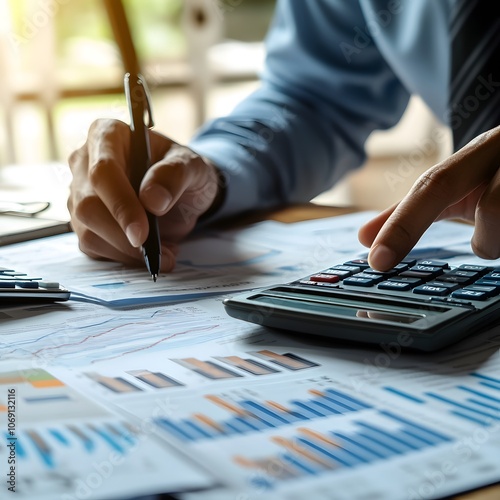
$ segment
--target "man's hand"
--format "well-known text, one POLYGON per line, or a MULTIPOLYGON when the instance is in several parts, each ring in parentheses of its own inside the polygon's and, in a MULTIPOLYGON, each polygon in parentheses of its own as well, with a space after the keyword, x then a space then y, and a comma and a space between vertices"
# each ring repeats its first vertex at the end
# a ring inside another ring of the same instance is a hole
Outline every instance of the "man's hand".
POLYGON ((404 258, 434 221, 447 218, 459 218, 475 223, 475 231, 471 242, 473 251, 479 256, 486 259, 500 258, 500 126, 479 136, 453 155, 426 171, 416 182, 406 197, 400 202, 384 211, 361 228, 359 232, 360 242, 370 248, 369 262, 372 267, 379 270, 388 270, 404 258))
POLYGON ((92 125, 85 145, 71 154, 69 162, 73 175, 68 203, 72 226, 79 238, 81 250, 91 257, 108 259, 135 265, 144 263, 140 247, 146 239, 148 232, 146 210, 158 216, 162 246, 162 272, 168 272, 175 266, 175 245, 192 230, 200 216, 213 206, 220 192, 219 177, 215 167, 190 150, 155 132, 150 132, 151 155, 152 165, 143 179, 138 198, 129 181, 130 166, 130 129, 125 123, 114 120, 97 120, 92 125))

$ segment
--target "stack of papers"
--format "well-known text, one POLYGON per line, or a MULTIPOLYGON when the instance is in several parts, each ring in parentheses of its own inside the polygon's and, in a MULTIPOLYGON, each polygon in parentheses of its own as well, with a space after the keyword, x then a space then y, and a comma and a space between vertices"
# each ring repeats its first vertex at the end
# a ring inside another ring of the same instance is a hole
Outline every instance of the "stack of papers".
MULTIPOLYGON (((0 262, 53 278, 73 291, 72 300, 58 304, 7 309, 0 311, 0 418, 4 430, 9 430, 6 416, 14 413, 14 483, 20 499, 89 498, 122 498, 159 492, 183 492, 182 498, 218 499, 332 498, 359 499, 438 498, 499 481, 500 417, 500 332, 497 328, 436 354, 412 354, 390 345, 383 348, 352 347, 296 334, 278 333, 226 316, 221 299, 237 291, 291 281, 336 264, 367 255, 357 240, 358 227, 374 214, 365 213, 293 224, 265 222, 240 231, 212 232, 183 243, 175 271, 153 283, 144 269, 128 269, 116 263, 92 261, 78 251, 75 234, 64 235, 1 248, 0 262)), ((413 253, 420 258, 442 258, 452 262, 482 262, 470 252, 471 227, 448 222, 435 223, 413 253)), ((9 474, 10 448, 0 447, 0 474, 9 474)))

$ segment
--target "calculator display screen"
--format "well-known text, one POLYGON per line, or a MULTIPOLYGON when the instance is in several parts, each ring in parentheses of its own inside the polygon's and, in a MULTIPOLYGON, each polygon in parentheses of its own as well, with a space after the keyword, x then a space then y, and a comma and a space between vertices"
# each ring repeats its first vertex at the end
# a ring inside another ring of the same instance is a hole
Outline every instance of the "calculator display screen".
POLYGON ((358 320, 368 323, 372 323, 400 325, 415 325, 415 327, 421 328, 430 321, 434 321, 450 309, 445 307, 433 306, 429 304, 417 304, 403 303, 396 300, 387 302, 383 304, 378 301, 376 297, 369 299, 361 300, 341 298, 340 297, 321 300, 319 297, 305 296, 274 296, 260 294, 250 297, 252 301, 263 303, 269 306, 285 307, 298 313, 320 314, 324 316, 358 320))

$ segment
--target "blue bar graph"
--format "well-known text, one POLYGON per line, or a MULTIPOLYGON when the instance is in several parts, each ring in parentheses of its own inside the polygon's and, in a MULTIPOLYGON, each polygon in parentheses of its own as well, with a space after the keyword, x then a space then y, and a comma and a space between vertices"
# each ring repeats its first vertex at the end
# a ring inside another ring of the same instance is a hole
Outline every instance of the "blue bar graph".
POLYGON ((300 437, 296 439, 301 444, 315 452, 319 452, 322 456, 330 459, 345 467, 352 467, 358 464, 362 461, 360 458, 347 453, 345 450, 326 445, 320 442, 313 441, 305 438, 300 437))
POLYGON ((50 469, 54 469, 56 464, 55 463, 51 447, 47 443, 45 439, 41 436, 39 432, 35 431, 27 431, 26 434, 29 439, 36 450, 45 466, 50 469))
POLYGON ((467 414, 471 414, 488 419, 496 420, 500 421, 500 414, 496 415, 492 412, 485 411, 477 407, 480 405, 469 404, 465 404, 443 396, 433 393, 426 393, 429 397, 433 398, 452 406, 458 408, 467 414))
POLYGON ((471 373, 471 376, 478 378, 491 383, 496 384, 497 387, 500 388, 500 379, 495 378, 490 376, 487 376, 483 374, 477 373, 471 373))
POLYGON ((372 407, 358 399, 331 388, 322 390, 312 389, 307 392, 313 397, 291 400, 285 405, 272 401, 265 401, 253 399, 245 399, 237 401, 228 400, 219 396, 209 395, 205 396, 209 401, 229 412, 232 417, 226 420, 214 421, 208 416, 197 414, 179 421, 162 418, 157 420, 158 425, 164 430, 184 441, 194 441, 204 439, 220 438, 235 433, 243 434, 268 429, 273 429, 300 422, 358 412, 372 407))
POLYGON ((174 423, 164 418, 155 418, 155 423, 168 432, 173 435, 177 438, 181 440, 188 441, 194 441, 195 439, 191 432, 190 432, 178 423, 174 423))
POLYGON ((19 458, 28 461, 28 465, 35 462, 41 463, 46 469, 56 470, 66 458, 68 453, 79 453, 83 451, 89 454, 104 453, 109 454, 110 450, 125 455, 137 441, 135 434, 123 423, 116 421, 115 422, 83 423, 64 425, 57 427, 30 429, 20 431, 16 444, 16 453, 19 458))
POLYGON ((182 421, 184 425, 188 428, 195 437, 200 438, 212 438, 214 434, 212 434, 203 428, 199 425, 189 420, 186 419, 182 421))
POLYGON ((402 397, 408 400, 417 403, 421 403, 419 404, 425 403, 425 400, 407 392, 393 387, 387 386, 386 385, 383 389, 394 394, 402 397))
POLYGON ((344 423, 345 430, 317 431, 312 426, 299 428, 293 437, 272 436, 270 441, 287 451, 253 457, 234 457, 234 462, 248 468, 258 469, 260 474, 266 476, 272 481, 296 479, 297 474, 304 476, 318 475, 339 468, 355 468, 413 453, 453 441, 448 436, 389 411, 380 411, 368 421, 361 419, 344 423), (286 468, 292 467, 295 474, 282 475, 279 477, 263 468, 261 464, 281 464, 286 468))

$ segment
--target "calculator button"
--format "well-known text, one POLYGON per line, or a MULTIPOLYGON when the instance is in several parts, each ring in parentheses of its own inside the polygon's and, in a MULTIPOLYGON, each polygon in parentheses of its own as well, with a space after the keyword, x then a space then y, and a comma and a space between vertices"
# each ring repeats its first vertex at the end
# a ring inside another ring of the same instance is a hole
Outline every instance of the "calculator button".
POLYGON ((426 266, 437 267, 444 269, 449 269, 449 266, 447 262, 443 261, 426 259, 424 260, 420 260, 418 261, 418 265, 422 265, 426 266))
POLYGON ((38 283, 40 288, 52 289, 50 288, 58 289, 60 285, 58 282, 40 281, 38 283))
POLYGON ((360 273, 362 269, 358 266, 346 265, 336 265, 329 269, 328 271, 333 271, 331 272, 340 271, 348 272, 350 275, 360 273))
POLYGON ((401 263, 406 264, 410 267, 414 267, 412 266, 416 265, 417 261, 418 260, 410 258, 406 258, 402 260, 401 259, 401 263))
POLYGON ((342 270, 330 268, 322 271, 318 274, 336 275, 341 279, 351 276, 353 273, 349 271, 342 270))
POLYGON ((439 277, 437 281, 432 281, 427 283, 427 285, 447 288, 450 292, 457 290, 460 286, 456 283, 449 282, 441 282, 439 277))
POLYGON ((486 292, 482 291, 474 290, 469 290, 465 287, 464 289, 458 290, 452 293, 453 298, 469 300, 485 300, 490 297, 486 292))
POLYGON ((4 280, 0 281, 0 289, 5 288, 15 288, 16 284, 15 281, 2 281, 4 280))
POLYGON ((423 294, 433 296, 443 296, 448 295, 451 291, 448 287, 438 286, 428 284, 424 284, 413 289, 413 293, 419 294, 423 294))
POLYGON ((429 280, 434 278, 433 274, 420 271, 414 271, 410 269, 411 270, 405 271, 399 275, 399 276, 411 278, 417 278, 423 281, 429 281, 429 280))
POLYGON ((423 265, 417 264, 417 265, 410 268, 410 271, 427 273, 433 278, 443 273, 443 269, 442 267, 430 266, 423 265))
POLYGON ((367 260, 365 259, 356 259, 345 262, 344 261, 344 265, 360 267, 361 269, 365 269, 369 267, 370 267, 367 260))
POLYGON ((356 286, 369 287, 373 286, 379 282, 382 278, 378 279, 378 277, 372 276, 365 276, 357 275, 344 279, 343 283, 347 285, 356 286))
POLYGON ((439 281, 444 282, 456 283, 457 284, 461 286, 464 286, 474 281, 469 278, 461 276, 451 275, 450 273, 446 273, 440 276, 439 277, 439 281))
POLYGON ((498 271, 494 271, 492 272, 487 274, 482 278, 487 279, 500 280, 500 272, 498 271))
POLYGON ((397 281, 384 281, 379 284, 377 288, 381 289, 388 290, 406 291, 411 290, 412 286, 411 284, 405 282, 397 281))
POLYGON ((20 281, 16 280, 16 286, 18 286, 21 288, 37 289, 39 286, 38 282, 36 281, 20 281))
POLYGON ((401 272, 408 270, 410 266, 408 264, 400 263, 401 264, 397 264, 394 268, 398 273, 401 272))
POLYGON ((454 276, 465 278, 467 279, 466 284, 472 283, 474 281, 480 277, 480 274, 477 272, 465 271, 457 268, 453 270, 446 274, 447 277, 454 276))
POLYGON ((497 295, 500 291, 498 288, 494 287, 482 286, 472 285, 467 287, 463 289, 466 290, 478 291, 486 293, 488 297, 491 297, 497 295))
POLYGON ((389 278, 399 273, 398 272, 398 271, 394 268, 387 271, 379 271, 372 268, 368 268, 363 271, 366 274, 374 275, 383 277, 385 279, 389 278))
POLYGON ((322 282, 335 283, 339 281, 340 280, 339 276, 335 275, 325 274, 318 274, 310 277, 309 280, 315 282, 322 282))
POLYGON ((496 287, 500 287, 500 278, 497 280, 491 279, 484 277, 475 282, 475 285, 490 286, 496 287))
POLYGON ((482 275, 487 273, 493 271, 492 267, 481 266, 475 265, 471 265, 463 264, 465 265, 461 265, 456 269, 464 270, 462 271, 476 272, 482 275))
POLYGON ((423 283, 423 281, 421 278, 409 277, 398 275, 400 276, 395 276, 390 278, 389 281, 394 282, 401 282, 406 283, 412 286, 417 286, 423 283))

